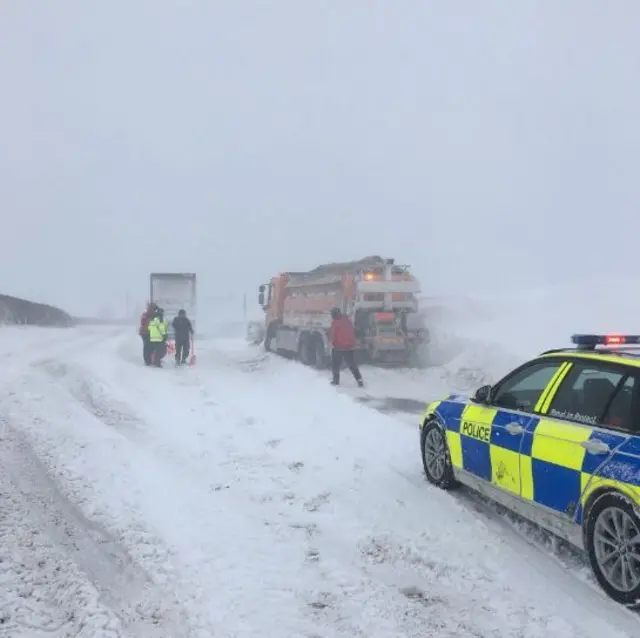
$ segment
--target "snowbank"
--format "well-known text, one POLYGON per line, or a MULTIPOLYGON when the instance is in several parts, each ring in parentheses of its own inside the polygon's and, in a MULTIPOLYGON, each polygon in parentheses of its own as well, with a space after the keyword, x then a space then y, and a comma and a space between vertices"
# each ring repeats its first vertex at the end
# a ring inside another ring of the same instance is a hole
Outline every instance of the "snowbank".
POLYGON ((617 280, 613 286, 609 279, 593 281, 515 292, 509 298, 486 296, 458 298, 454 297, 431 299, 424 309, 432 331, 432 365, 436 366, 448 381, 452 390, 470 391, 483 383, 493 383, 515 366, 545 350, 571 345, 570 336, 576 333, 640 333, 640 297, 636 294, 638 279, 617 280))

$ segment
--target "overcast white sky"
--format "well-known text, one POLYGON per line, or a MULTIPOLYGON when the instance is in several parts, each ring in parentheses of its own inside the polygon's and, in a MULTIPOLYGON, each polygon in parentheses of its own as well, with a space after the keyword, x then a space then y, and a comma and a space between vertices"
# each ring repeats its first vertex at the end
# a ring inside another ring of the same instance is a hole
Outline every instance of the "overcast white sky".
POLYGON ((0 291, 59 304, 75 312, 88 312, 105 303, 122 303, 125 293, 145 300, 149 271, 197 271, 202 296, 236 290, 255 296, 256 286, 280 270, 309 268, 323 262, 379 254, 412 264, 426 294, 516 288, 602 273, 640 274, 637 233, 640 226, 640 2, 636 0, 439 0, 271 0, 55 0, 0 0, 0 213, 2 233, 0 291))

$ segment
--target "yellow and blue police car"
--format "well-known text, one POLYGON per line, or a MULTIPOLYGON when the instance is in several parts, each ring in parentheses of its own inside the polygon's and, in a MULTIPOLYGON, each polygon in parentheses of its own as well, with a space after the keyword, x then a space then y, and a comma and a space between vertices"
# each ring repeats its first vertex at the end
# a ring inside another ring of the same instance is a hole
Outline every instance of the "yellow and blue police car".
POLYGON ((640 335, 580 335, 572 336, 574 347, 547 351, 510 372, 496 384, 481 386, 472 397, 454 394, 428 405, 420 421, 420 437, 423 465, 428 481, 446 490, 463 483, 586 551, 597 582, 612 599, 631 606, 640 604, 640 352, 640 335))

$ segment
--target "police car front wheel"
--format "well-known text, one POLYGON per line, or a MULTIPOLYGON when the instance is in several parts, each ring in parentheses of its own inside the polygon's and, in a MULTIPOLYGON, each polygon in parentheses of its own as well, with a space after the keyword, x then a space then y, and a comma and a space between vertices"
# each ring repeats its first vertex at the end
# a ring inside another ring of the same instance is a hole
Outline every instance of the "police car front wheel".
POLYGON ((449 489, 455 486, 456 482, 454 478, 450 457, 445 434, 441 427, 434 421, 430 421, 425 424, 422 431, 421 439, 422 457, 425 474, 429 482, 443 489, 449 489))
POLYGON ((610 597, 623 604, 636 606, 640 601, 640 521, 631 504, 625 497, 619 494, 606 494, 596 501, 588 513, 585 536, 590 563, 595 576, 601 586, 610 597))

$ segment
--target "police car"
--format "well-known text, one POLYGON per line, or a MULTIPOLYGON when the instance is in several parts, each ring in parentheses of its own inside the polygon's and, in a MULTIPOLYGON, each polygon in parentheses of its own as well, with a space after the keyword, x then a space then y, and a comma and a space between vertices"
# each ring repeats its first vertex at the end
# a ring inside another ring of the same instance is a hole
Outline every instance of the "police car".
POLYGON ((640 335, 573 335, 574 347, 547 351, 510 372, 494 385, 481 386, 473 396, 452 395, 428 405, 419 425, 424 470, 429 481, 446 490, 463 483, 586 551, 597 582, 612 599, 627 605, 640 604, 640 352, 633 353, 640 344, 640 335))

